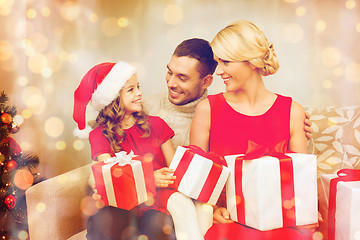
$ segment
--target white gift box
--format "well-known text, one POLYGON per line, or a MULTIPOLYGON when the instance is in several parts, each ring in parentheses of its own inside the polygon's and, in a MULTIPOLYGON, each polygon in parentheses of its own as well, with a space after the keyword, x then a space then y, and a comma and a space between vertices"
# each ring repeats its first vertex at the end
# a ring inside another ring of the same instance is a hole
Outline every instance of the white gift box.
MULTIPOLYGON (((264 231, 283 227, 282 204, 281 192, 279 159, 271 156, 266 156, 256 159, 243 161, 242 178, 242 186, 245 205, 245 213, 237 213, 237 195, 235 192, 235 176, 234 174, 235 160, 239 155, 224 156, 231 172, 226 185, 227 208, 229 211, 232 220, 238 221, 238 214, 245 214, 245 224, 251 227, 264 231)), ((316 155, 296 153, 288 153, 287 156, 291 157, 293 162, 295 215, 296 225, 304 225, 316 223, 318 219, 317 179, 316 155)))
POLYGON ((171 169, 175 169, 174 175, 177 177, 174 184, 169 187, 174 187, 180 192, 187 196, 200 201, 214 205, 215 205, 225 185, 230 172, 226 166, 222 166, 203 156, 195 153, 188 156, 185 156, 186 151, 192 151, 185 147, 179 146, 176 151, 172 161, 169 167, 171 169), (184 175, 177 175, 178 171, 181 167, 187 171, 182 171, 184 175), (190 161, 190 164, 186 164, 190 161))
MULTIPOLYGON (((353 240, 360 239, 360 181, 353 181, 345 182, 339 181, 337 184, 336 201, 335 224, 335 240, 353 240)), ((319 199, 319 210, 322 215, 324 222, 322 229, 324 235, 324 239, 328 239, 328 220, 329 196, 330 184, 330 180, 339 176, 336 174, 325 174, 320 176, 319 199)))

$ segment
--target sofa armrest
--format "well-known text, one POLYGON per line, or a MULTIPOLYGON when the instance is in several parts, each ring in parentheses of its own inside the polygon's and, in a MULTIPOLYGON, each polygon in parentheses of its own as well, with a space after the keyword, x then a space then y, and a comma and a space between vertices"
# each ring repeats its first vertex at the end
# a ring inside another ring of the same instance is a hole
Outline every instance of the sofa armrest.
POLYGON ((82 213, 81 208, 81 201, 87 194, 88 188, 88 181, 91 169, 89 164, 44 181, 32 186, 26 190, 26 196, 28 220, 29 232, 30 239, 42 240, 55 239, 66 239, 86 228, 87 216, 82 213))

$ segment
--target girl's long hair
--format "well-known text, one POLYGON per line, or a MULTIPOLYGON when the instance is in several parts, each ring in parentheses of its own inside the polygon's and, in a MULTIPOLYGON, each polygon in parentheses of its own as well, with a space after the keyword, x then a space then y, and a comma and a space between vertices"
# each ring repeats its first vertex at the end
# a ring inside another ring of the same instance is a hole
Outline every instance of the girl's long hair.
MULTIPOLYGON (((114 152, 118 152, 123 150, 119 144, 125 140, 126 134, 122 128, 121 129, 121 124, 124 118, 125 114, 125 110, 122 101, 119 95, 116 99, 100 111, 96 119, 96 124, 104 126, 103 131, 104 136, 109 140, 111 147, 114 152)), ((150 129, 149 124, 147 120, 148 116, 144 111, 139 111, 141 112, 132 113, 136 120, 135 124, 136 124, 142 129, 144 133, 141 137, 146 137, 150 136, 150 129)))

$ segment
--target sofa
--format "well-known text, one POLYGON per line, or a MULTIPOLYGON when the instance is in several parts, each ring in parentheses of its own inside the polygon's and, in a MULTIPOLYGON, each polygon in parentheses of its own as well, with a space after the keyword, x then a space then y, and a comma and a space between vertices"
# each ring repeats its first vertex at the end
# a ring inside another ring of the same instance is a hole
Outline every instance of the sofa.
MULTIPOLYGON (((90 165, 86 165, 55 177, 44 181, 32 186, 26 190, 27 211, 28 215, 29 237, 34 240, 43 240, 52 239, 56 240, 71 239, 86 239, 86 224, 88 216, 95 213, 97 209, 97 203, 88 195, 88 182, 90 174, 90 165)), ((323 174, 334 173, 343 168, 353 168, 360 169, 360 106, 349 106, 347 107, 306 107, 305 109, 311 116, 313 132, 313 137, 308 143, 308 153, 314 154, 318 156, 318 160, 317 168, 318 178, 323 174)), ((321 223, 318 231, 324 231, 321 223)))

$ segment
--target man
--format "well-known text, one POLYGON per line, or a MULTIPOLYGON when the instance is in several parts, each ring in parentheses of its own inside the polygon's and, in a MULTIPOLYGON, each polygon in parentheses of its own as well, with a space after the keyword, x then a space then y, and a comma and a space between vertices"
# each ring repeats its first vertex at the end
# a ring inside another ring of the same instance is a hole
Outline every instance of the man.
POLYGON ((189 141, 189 133, 191 122, 196 106, 199 102, 207 97, 207 89, 211 84, 213 80, 213 74, 217 65, 216 61, 213 58, 212 50, 209 44, 206 40, 194 38, 186 40, 179 44, 175 50, 170 61, 167 66, 168 71, 166 75, 166 80, 168 88, 168 93, 159 95, 144 99, 143 104, 145 110, 151 115, 156 115, 161 117, 174 130, 175 134, 172 141, 175 148, 180 145, 188 145, 189 141))

